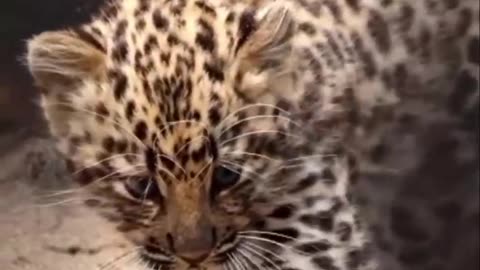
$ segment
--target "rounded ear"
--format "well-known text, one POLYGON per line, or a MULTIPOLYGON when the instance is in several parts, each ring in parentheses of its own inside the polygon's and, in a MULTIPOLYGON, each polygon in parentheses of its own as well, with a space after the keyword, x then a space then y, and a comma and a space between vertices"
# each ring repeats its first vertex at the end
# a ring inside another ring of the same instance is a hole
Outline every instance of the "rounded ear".
POLYGON ((239 21, 239 37, 235 49, 238 68, 236 76, 240 79, 242 91, 245 96, 255 97, 262 94, 264 90, 270 86, 272 82, 277 81, 291 69, 291 53, 292 51, 291 40, 294 35, 296 25, 288 7, 277 2, 273 2, 262 6, 255 12, 244 12, 239 21))
POLYGON ((70 86, 90 77, 97 76, 104 70, 105 62, 105 52, 101 44, 85 31, 79 30, 76 31, 68 31, 46 32, 34 37, 28 41, 27 53, 26 58, 29 69, 37 85, 46 90, 63 86, 70 86))
POLYGON ((295 24, 288 8, 277 3, 274 3, 261 8, 255 13, 244 13, 239 23, 240 40, 237 44, 237 55, 243 60, 252 61, 264 65, 266 61, 270 61, 279 60, 287 55, 290 50, 290 40, 293 35, 295 24))
POLYGON ((36 84, 42 91, 42 105, 51 130, 55 136, 63 136, 69 132, 69 126, 75 116, 69 103, 72 95, 77 94, 85 83, 103 76, 106 72, 106 54, 101 44, 94 39, 93 36, 82 30, 68 31, 46 32, 32 38, 28 43, 26 59, 28 67, 33 77, 36 84))

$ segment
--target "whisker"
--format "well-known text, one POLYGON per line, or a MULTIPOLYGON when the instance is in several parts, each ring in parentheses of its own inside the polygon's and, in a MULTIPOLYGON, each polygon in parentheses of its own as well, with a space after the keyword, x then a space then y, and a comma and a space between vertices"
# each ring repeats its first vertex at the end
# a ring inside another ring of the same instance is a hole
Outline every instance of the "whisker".
POLYGON ((239 253, 237 257, 236 255, 237 260, 239 260, 241 264, 243 269, 245 270, 249 270, 250 263, 242 256, 242 254, 237 251, 237 253, 239 253))
POLYGON ((270 239, 265 238, 256 236, 244 235, 239 235, 240 238, 252 240, 256 240, 262 242, 269 243, 282 248, 287 249, 291 249, 293 248, 289 246, 270 239))
POLYGON ((239 234, 250 235, 248 234, 266 235, 278 237, 293 241, 294 241, 298 240, 294 238, 289 236, 277 233, 275 233, 267 231, 249 230, 245 230, 247 231, 243 231, 239 234))
POLYGON ((220 144, 220 146, 224 146, 226 144, 231 142, 242 138, 259 134, 264 134, 271 133, 280 134, 285 136, 290 137, 301 139, 301 136, 296 135, 291 133, 285 132, 278 130, 259 130, 257 131, 247 132, 229 139, 224 141, 220 144))
POLYGON ((107 161, 118 158, 128 156, 133 156, 142 157, 142 155, 131 153, 127 153, 123 154, 119 154, 112 156, 109 157, 101 160, 91 165, 89 165, 72 173, 72 175, 75 175, 89 168, 99 165, 104 162, 107 161))
POLYGON ((210 159, 199 171, 194 177, 193 179, 197 179, 203 172, 205 170, 213 163, 213 159, 210 159))
POLYGON ((147 148, 143 141, 139 139, 139 138, 128 129, 124 127, 118 122, 105 116, 101 115, 97 113, 83 108, 77 107, 69 103, 63 102, 58 102, 54 103, 49 103, 48 106, 65 106, 79 113, 82 112, 88 114, 92 117, 97 117, 102 118, 102 119, 111 123, 120 128, 133 138, 135 140, 146 149, 147 148))
MULTIPOLYGON (((30 208, 47 208, 51 207, 62 206, 73 203, 77 203, 82 204, 86 199, 90 199, 88 198, 72 198, 74 199, 69 199, 55 202, 42 204, 35 204, 30 208)), ((93 199, 92 197, 91 199, 93 199)))
POLYGON ((163 154, 157 154, 158 157, 162 157, 167 159, 173 163, 181 170, 184 175, 186 175, 186 170, 175 160, 167 155, 163 154))
POLYGON ((228 259, 229 258, 233 265, 235 270, 244 270, 240 268, 240 264, 239 266, 237 259, 236 261, 235 258, 232 254, 227 254, 228 259))
POLYGON ((125 259, 131 256, 132 254, 135 255, 135 251, 136 252, 141 249, 138 247, 121 254, 110 261, 99 266, 98 270, 103 270, 112 269, 112 267, 116 267, 116 264, 125 259))
POLYGON ((250 242, 244 242, 243 244, 251 247, 252 248, 262 251, 269 254, 274 257, 283 262, 285 262, 285 259, 282 258, 277 254, 273 252, 272 251, 262 247, 254 243, 250 242))
MULTIPOLYGON (((231 266, 231 262, 229 257, 227 257, 227 260, 221 265, 225 265, 226 270, 230 270, 232 269, 231 266)), ((234 268, 233 270, 235 270, 234 268)))
POLYGON ((242 107, 226 116, 219 124, 218 127, 222 127, 225 122, 230 118, 240 112, 244 111, 248 109, 261 107, 265 107, 269 108, 276 109, 281 112, 287 115, 290 115, 291 113, 277 106, 270 104, 257 103, 255 104, 250 104, 243 107, 242 107))
POLYGON ((282 270, 281 269, 277 264, 267 257, 256 250, 248 246, 244 245, 241 246, 246 250, 250 252, 250 254, 255 255, 259 258, 270 264, 278 270, 282 270))
POLYGON ((276 159, 275 159, 262 154, 260 154, 249 152, 238 151, 234 151, 232 152, 228 152, 223 155, 233 155, 231 156, 238 155, 244 155, 249 156, 263 158, 272 161, 281 161, 276 159))
POLYGON ((302 156, 290 159, 285 160, 285 162, 290 162, 300 160, 306 160, 316 158, 322 158, 333 157, 337 157, 337 155, 331 154, 317 154, 315 155, 310 155, 302 156))
POLYGON ((209 142, 210 142, 210 138, 206 137, 208 136, 200 135, 193 139, 188 142, 187 142, 181 146, 177 152, 176 151, 175 156, 179 156, 177 155, 182 152, 185 148, 195 141, 199 139, 205 139, 209 142))
POLYGON ((206 129, 206 125, 203 123, 199 121, 193 120, 181 120, 177 121, 174 121, 168 122, 163 125, 165 125, 159 132, 158 130, 158 134, 160 134, 171 126, 174 125, 184 124, 186 123, 199 124, 202 128, 206 129))
POLYGON ((41 198, 47 198, 78 193, 79 193, 87 189, 101 181, 117 174, 121 174, 128 173, 134 175, 139 173, 143 171, 141 170, 133 170, 135 169, 144 167, 144 165, 143 164, 139 164, 126 168, 127 170, 124 169, 120 169, 104 176, 94 180, 88 184, 81 187, 63 191, 56 192, 52 194, 44 195, 38 197, 41 198))
MULTIPOLYGON (((260 270, 261 269, 254 258, 249 258, 251 257, 247 255, 249 254, 245 254, 244 249, 240 245, 237 249, 237 251, 247 263, 249 266, 253 264, 256 270, 260 270)), ((249 253, 246 249, 245 251, 248 253, 249 253)))
MULTIPOLYGON (((248 173, 263 181, 265 181, 265 179, 264 177, 253 170, 249 169, 247 169, 243 166, 239 164, 229 161, 222 159, 221 162, 222 163, 233 166, 237 168, 239 168, 248 173)), ((236 173, 240 175, 241 175, 241 171, 235 169, 227 166, 224 166, 228 169, 231 170, 236 173)))
POLYGON ((277 119, 286 120, 287 122, 292 124, 299 128, 303 128, 301 125, 295 122, 291 119, 287 117, 278 115, 256 115, 258 116, 253 116, 245 118, 233 123, 229 126, 221 131, 218 137, 220 137, 234 127, 242 123, 249 121, 261 119, 275 118, 277 119))
POLYGON ((297 249, 289 245, 284 244, 270 239, 259 236, 255 236, 243 234, 240 233, 239 236, 241 238, 259 241, 262 242, 269 243, 278 247, 285 249, 291 250, 299 254, 308 256, 312 255, 297 249))

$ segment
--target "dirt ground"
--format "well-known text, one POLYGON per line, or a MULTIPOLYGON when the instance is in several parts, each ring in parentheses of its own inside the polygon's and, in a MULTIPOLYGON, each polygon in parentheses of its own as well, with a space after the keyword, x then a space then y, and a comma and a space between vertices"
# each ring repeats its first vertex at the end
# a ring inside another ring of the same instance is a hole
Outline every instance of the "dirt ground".
MULTIPOLYGON (((114 231, 110 226, 89 210, 84 208, 73 196, 51 196, 56 192, 71 189, 65 176, 63 164, 57 157, 49 140, 34 138, 19 142, 17 146, 1 157, 0 186, 1 195, 0 204, 0 261, 1 269, 8 270, 61 270, 120 269, 109 263, 120 257, 131 249, 114 231)), ((124 270, 125 265, 131 257, 126 257, 118 261, 124 270)), ((133 266, 127 270, 134 270, 133 266)))

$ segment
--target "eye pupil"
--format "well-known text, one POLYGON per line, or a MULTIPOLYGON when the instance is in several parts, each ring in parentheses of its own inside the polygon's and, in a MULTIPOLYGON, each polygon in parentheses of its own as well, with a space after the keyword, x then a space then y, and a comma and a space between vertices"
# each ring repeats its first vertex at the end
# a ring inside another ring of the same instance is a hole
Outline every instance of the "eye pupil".
POLYGON ((156 183, 150 178, 143 178, 141 179, 129 179, 126 183, 126 188, 127 190, 134 198, 142 200, 145 199, 149 200, 153 200, 159 196, 160 196, 160 192, 156 183))
POLYGON ((240 178, 240 174, 239 173, 228 168, 223 166, 219 166, 214 170, 211 188, 212 192, 212 195, 216 195, 222 191, 226 190, 226 189, 230 188, 236 184, 240 178))

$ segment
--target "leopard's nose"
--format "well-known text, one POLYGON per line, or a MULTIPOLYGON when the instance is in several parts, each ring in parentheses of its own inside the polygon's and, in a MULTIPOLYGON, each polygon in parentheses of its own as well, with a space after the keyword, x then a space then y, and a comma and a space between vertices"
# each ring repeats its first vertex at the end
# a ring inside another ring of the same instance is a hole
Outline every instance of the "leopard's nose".
POLYGON ((197 265, 204 261, 209 257, 213 250, 215 246, 216 240, 216 232, 215 228, 210 228, 207 230, 193 230, 187 233, 178 235, 173 235, 170 239, 171 246, 177 257, 192 265, 197 265))

